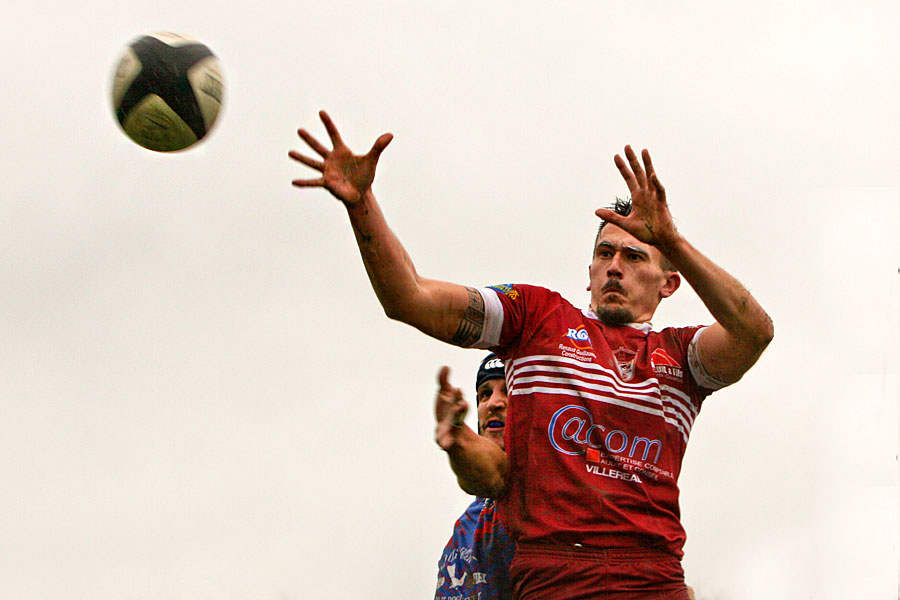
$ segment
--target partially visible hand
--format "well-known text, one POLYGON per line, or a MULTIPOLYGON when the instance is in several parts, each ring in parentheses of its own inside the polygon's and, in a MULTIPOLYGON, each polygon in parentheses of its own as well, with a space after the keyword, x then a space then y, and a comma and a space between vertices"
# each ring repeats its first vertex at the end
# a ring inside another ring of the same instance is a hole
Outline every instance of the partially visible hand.
POLYGON ((317 160, 293 150, 288 153, 291 158, 322 173, 322 177, 313 179, 294 179, 291 184, 298 187, 323 187, 349 207, 359 202, 371 188, 378 160, 382 152, 392 140, 393 136, 386 133, 378 138, 369 152, 364 155, 354 155, 342 140, 336 127, 325 111, 320 111, 319 115, 331 140, 333 148, 329 151, 304 129, 299 129, 298 134, 323 160, 317 160))
POLYGON ((628 216, 623 216, 607 209, 598 209, 594 213, 602 219, 621 228, 641 241, 655 246, 664 251, 675 243, 678 235, 666 201, 665 191, 655 172, 648 150, 642 150, 643 169, 631 147, 626 145, 625 152, 628 163, 617 154, 614 159, 616 165, 625 180, 631 195, 632 211, 628 216))
POLYGON ((461 390, 449 384, 449 367, 443 366, 440 370, 438 376, 439 389, 435 401, 435 414, 436 420, 435 441, 445 451, 453 447, 461 430, 468 408, 468 404, 463 398, 461 390))

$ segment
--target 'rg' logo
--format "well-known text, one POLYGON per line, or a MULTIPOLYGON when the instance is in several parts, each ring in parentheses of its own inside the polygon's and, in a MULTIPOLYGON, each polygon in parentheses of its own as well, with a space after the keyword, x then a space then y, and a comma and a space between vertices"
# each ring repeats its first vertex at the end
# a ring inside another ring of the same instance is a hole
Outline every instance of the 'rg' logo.
POLYGON ((592 347, 591 341, 587 332, 583 325, 582 325, 577 328, 569 328, 565 336, 570 339, 576 348, 585 350, 593 348, 592 347))

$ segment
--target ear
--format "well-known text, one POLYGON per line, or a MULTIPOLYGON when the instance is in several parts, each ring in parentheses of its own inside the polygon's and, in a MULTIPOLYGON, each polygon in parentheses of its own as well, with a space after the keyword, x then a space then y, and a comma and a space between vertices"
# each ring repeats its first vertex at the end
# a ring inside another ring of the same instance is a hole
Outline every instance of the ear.
POLYGON ((669 297, 680 287, 681 281, 680 275, 676 272, 667 272, 665 283, 659 293, 661 298, 665 298, 669 297))
POLYGON ((591 266, 589 263, 588 268, 588 284, 586 288, 586 291, 591 291, 591 281, 592 277, 591 266))

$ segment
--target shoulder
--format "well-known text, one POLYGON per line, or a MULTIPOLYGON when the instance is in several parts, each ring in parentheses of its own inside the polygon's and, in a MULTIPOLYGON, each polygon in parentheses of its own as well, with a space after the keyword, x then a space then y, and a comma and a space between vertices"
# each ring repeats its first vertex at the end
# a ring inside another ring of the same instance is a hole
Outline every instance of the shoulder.
POLYGON ((651 346, 650 363, 658 373, 666 373, 674 369, 678 372, 685 371, 685 375, 689 374, 689 379, 696 388, 696 394, 700 397, 705 397, 710 393, 725 386, 725 384, 709 376, 699 357, 697 350, 697 341, 702 332, 709 327, 705 325, 667 328, 657 333, 651 333, 651 346))
POLYGON ((676 350, 686 354, 688 348, 695 336, 708 326, 702 325, 694 325, 696 326, 678 327, 668 327, 658 331, 651 331, 647 337, 657 345, 666 347, 672 350, 676 350))
POLYGON ((559 302, 570 304, 561 294, 545 287, 528 284, 516 283, 487 285, 485 289, 493 291, 498 297, 507 302, 516 303, 521 301, 529 303, 542 302, 559 302))
POLYGON ((526 284, 499 284, 480 289, 484 302, 485 325, 481 339, 476 343, 476 347, 489 348, 503 358, 508 358, 525 341, 532 337, 529 333, 545 321, 548 315, 565 310, 565 306, 575 310, 573 306, 558 293, 543 287, 526 284))

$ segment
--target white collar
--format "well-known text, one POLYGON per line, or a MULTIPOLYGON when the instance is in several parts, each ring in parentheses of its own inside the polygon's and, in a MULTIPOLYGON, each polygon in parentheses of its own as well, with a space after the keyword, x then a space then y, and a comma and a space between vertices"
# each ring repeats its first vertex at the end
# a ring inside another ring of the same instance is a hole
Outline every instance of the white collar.
MULTIPOLYGON (((625 326, 631 327, 640 331, 645 334, 649 333, 652 329, 652 323, 648 321, 649 322, 637 323, 629 323, 625 326)), ((582 309, 582 313, 589 318, 602 322, 596 314, 589 308, 584 308, 586 309, 582 309)))

